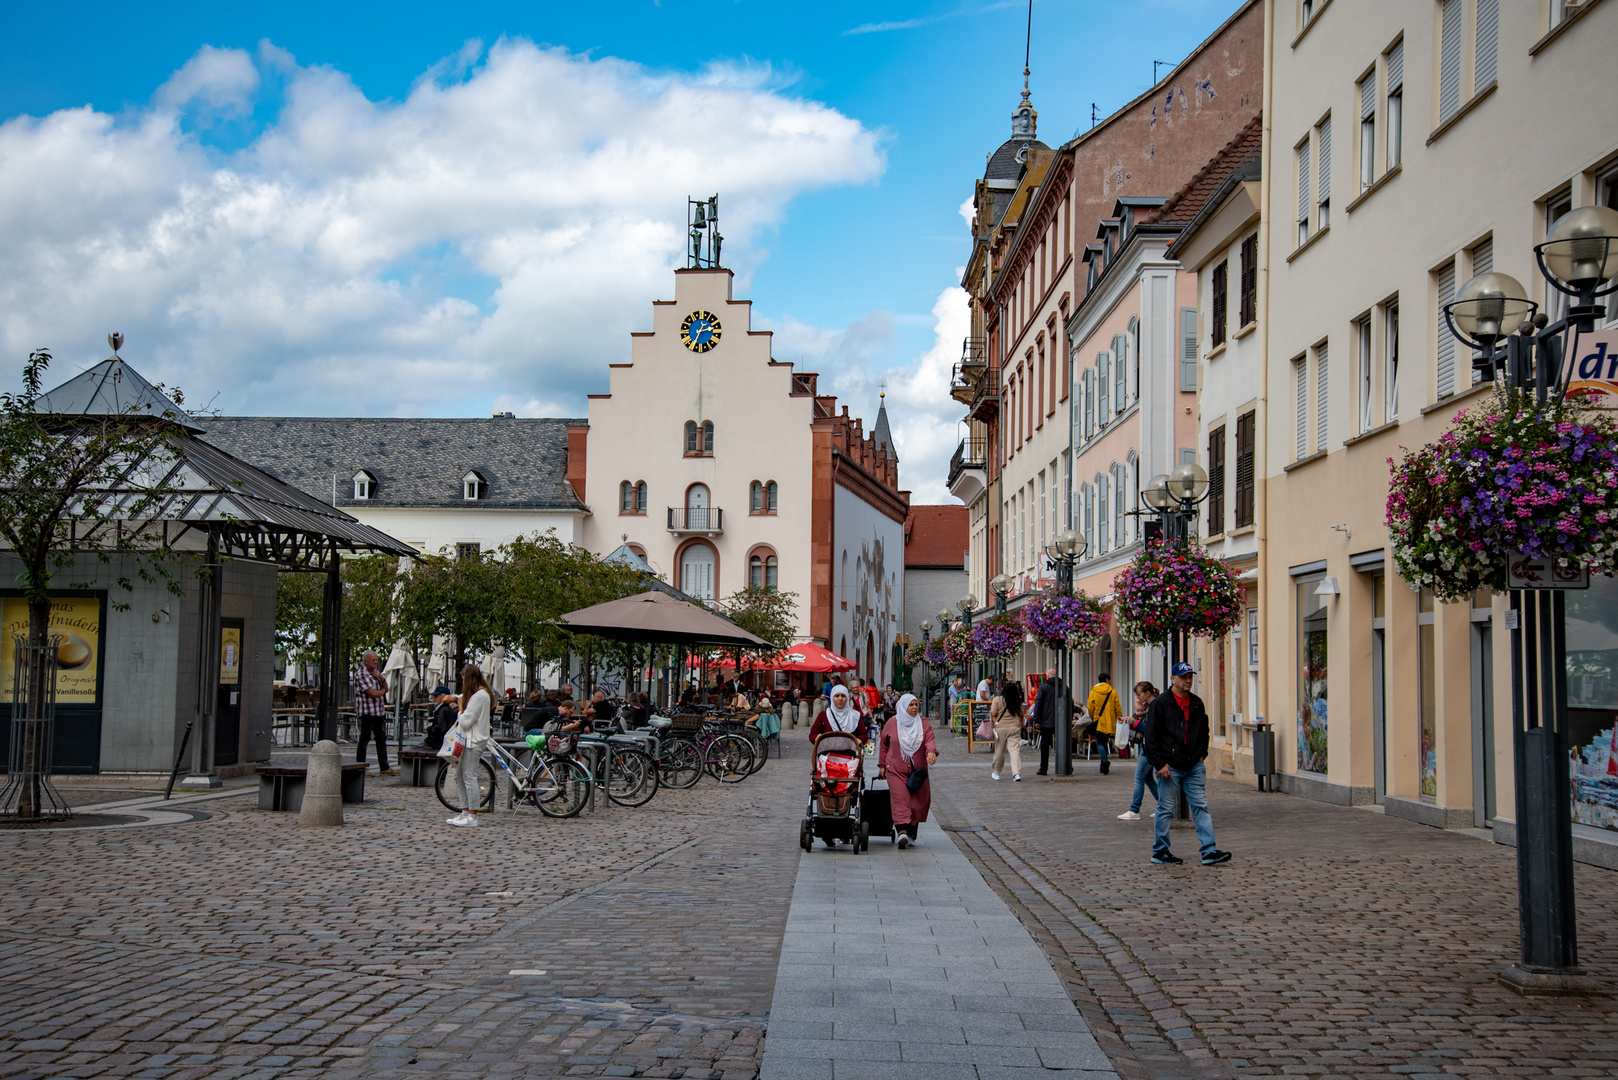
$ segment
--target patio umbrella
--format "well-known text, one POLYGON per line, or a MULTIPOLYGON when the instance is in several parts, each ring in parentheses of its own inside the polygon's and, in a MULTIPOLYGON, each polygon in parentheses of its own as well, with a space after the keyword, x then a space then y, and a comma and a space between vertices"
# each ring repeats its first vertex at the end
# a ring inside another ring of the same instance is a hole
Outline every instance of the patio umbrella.
POLYGON ((504 646, 498 646, 488 655, 487 662, 486 680, 493 695, 497 700, 504 695, 506 688, 506 651, 504 646))
POLYGON ((395 644, 383 668, 383 674, 388 676, 388 685, 395 702, 407 700, 414 691, 418 681, 412 657, 404 641, 395 644))
POLYGON ((822 673, 848 671, 856 667, 855 663, 813 642, 796 643, 777 656, 758 659, 750 657, 744 662, 745 669, 772 670, 822 673))
POLYGON ((445 674, 449 664, 446 640, 438 635, 433 635, 431 651, 426 670, 430 681, 435 684, 443 684, 445 680, 445 674))
POLYGON ((647 592, 563 614, 561 620, 567 630, 622 641, 668 644, 761 647, 769 644, 714 612, 656 591, 647 592))

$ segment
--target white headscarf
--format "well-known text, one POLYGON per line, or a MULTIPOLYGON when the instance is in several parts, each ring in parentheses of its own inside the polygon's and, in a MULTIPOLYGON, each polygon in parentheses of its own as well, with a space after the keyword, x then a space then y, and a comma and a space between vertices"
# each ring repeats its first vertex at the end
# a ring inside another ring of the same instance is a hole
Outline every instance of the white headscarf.
POLYGON ((854 734, 861 726, 861 715, 857 708, 847 702, 851 701, 851 694, 845 687, 837 686, 832 690, 830 706, 824 711, 833 729, 846 734, 854 734), (844 699, 845 705, 839 708, 836 703, 839 696, 844 699))
POLYGON ((908 713, 909 705, 917 700, 914 695, 907 693, 898 700, 896 717, 898 737, 901 751, 909 759, 922 744, 926 729, 925 721, 919 711, 913 716, 908 713))

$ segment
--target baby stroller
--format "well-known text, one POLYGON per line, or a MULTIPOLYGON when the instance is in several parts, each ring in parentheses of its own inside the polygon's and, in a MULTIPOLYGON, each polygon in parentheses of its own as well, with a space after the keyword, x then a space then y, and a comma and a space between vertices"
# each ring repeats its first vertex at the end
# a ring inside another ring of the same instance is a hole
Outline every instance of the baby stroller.
POLYGON ((817 837, 830 843, 849 841, 857 854, 868 849, 869 825, 861 820, 861 802, 865 791, 859 742, 854 736, 839 732, 826 732, 815 738, 810 797, 800 832, 800 845, 805 852, 810 851, 817 837))

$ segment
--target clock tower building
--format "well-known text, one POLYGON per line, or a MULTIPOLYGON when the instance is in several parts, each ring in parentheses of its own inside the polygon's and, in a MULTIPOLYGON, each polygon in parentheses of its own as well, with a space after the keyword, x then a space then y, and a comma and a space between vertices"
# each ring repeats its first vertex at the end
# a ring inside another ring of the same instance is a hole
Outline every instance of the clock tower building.
POLYGON ((587 507, 581 535, 588 548, 603 555, 626 543, 677 589, 705 600, 720 600, 753 584, 797 594, 798 640, 812 640, 856 661, 861 678, 891 682, 893 644, 903 625, 903 530, 910 494, 898 488, 898 461, 882 409, 870 434, 831 396, 818 393, 817 377, 771 357, 771 333, 751 328, 751 301, 733 299, 730 270, 702 267, 675 271, 675 299, 653 301, 651 330, 631 334, 629 362, 609 365, 608 392, 589 396, 588 423, 569 428, 569 479, 587 507))

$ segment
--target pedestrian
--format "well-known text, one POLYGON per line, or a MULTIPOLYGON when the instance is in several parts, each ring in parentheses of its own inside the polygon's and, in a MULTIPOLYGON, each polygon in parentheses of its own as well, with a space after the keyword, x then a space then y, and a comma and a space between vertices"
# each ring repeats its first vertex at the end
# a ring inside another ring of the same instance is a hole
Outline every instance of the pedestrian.
POLYGON ((455 696, 447 686, 441 684, 432 691, 431 698, 435 705, 435 709, 424 733, 421 747, 435 752, 441 748, 443 739, 447 733, 455 724, 458 718, 458 708, 455 696))
POLYGON ((460 814, 445 821, 452 826, 467 827, 477 825, 477 812, 481 805, 478 778, 481 753, 491 737, 491 718, 493 698, 480 669, 475 664, 467 663, 461 671, 462 694, 459 699, 459 715, 455 729, 466 745, 455 765, 462 809, 460 814))
POLYGON ((992 691, 990 679, 986 676, 978 683, 976 690, 976 699, 980 701, 991 700, 992 691))
POLYGON ((1000 780, 1004 764, 1009 756, 1013 781, 1020 782, 1021 748, 1022 729, 1026 719, 1026 711, 1020 687, 1015 681, 1006 681, 1000 693, 991 700, 990 715, 994 730, 994 755, 991 767, 991 780, 1000 780))
POLYGON ((1141 806, 1145 791, 1149 789, 1155 801, 1160 795, 1155 773, 1142 747, 1144 741, 1148 711, 1157 694, 1155 686, 1147 680, 1135 683, 1134 691, 1135 703, 1129 726, 1129 743, 1134 749, 1136 762, 1132 800, 1129 809, 1117 816, 1121 820, 1139 820, 1141 806))
POLYGON ((885 726, 881 735, 877 779, 889 779, 893 824, 900 834, 896 845, 902 850, 917 841, 919 824, 926 821, 931 802, 930 767, 935 764, 938 756, 935 737, 930 724, 920 714, 919 702, 912 693, 901 696, 896 714, 885 726))
POLYGON ((376 743, 380 777, 398 775, 398 771, 389 767, 387 752, 386 709, 385 697, 388 691, 386 681, 378 669, 378 653, 368 650, 362 656, 362 666, 353 679, 355 690, 355 706, 359 727, 356 761, 365 764, 368 744, 374 735, 376 743))
POLYGON ((1108 751, 1116 733, 1118 720, 1121 715, 1121 706, 1116 692, 1111 684, 1110 672, 1100 672, 1097 677, 1097 682, 1090 692, 1085 706, 1095 723, 1100 759, 1099 771, 1103 776, 1109 773, 1108 751))
POLYGON ((1169 830, 1182 791, 1190 807, 1203 865, 1216 865, 1230 860, 1231 854, 1217 849, 1211 815, 1207 807, 1205 761, 1209 745, 1209 724, 1203 701, 1191 691, 1194 668, 1182 661, 1171 668, 1171 690, 1156 697, 1148 711, 1145 753, 1157 775, 1158 790, 1152 863, 1176 866, 1184 862, 1170 851, 1169 830))
MULTIPOLYGON (((1068 690, 1054 668, 1047 668, 1034 703, 1033 718, 1038 729, 1040 741, 1040 766, 1037 775, 1046 775, 1048 771, 1048 760, 1055 741, 1054 735, 1057 723, 1072 724, 1071 708, 1067 710, 1069 715, 1063 716, 1057 715, 1063 710, 1068 690)), ((1071 754, 1064 774, 1072 775, 1071 754)))

